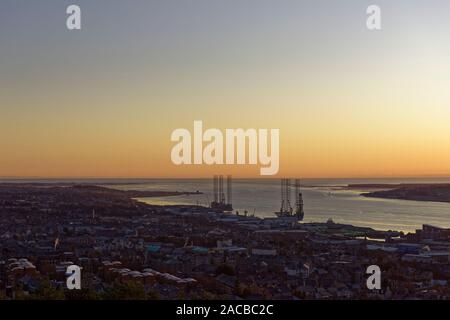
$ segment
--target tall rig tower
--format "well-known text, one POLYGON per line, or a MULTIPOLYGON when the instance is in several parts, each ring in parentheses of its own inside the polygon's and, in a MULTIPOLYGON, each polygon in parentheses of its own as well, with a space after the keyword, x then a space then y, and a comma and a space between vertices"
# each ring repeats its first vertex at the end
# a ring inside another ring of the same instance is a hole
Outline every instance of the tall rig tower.
POLYGON ((304 216, 303 201, 302 193, 300 191, 300 180, 298 179, 295 180, 295 213, 291 205, 291 184, 290 179, 281 179, 281 206, 280 211, 274 213, 280 218, 292 218, 299 221, 303 220, 304 216))
POLYGON ((223 177, 221 174, 219 177, 219 187, 218 194, 219 202, 222 204, 226 203, 225 202, 224 188, 222 187, 224 186, 223 177))
POLYGON ((232 179, 231 175, 227 175, 227 185, 226 196, 225 198, 224 185, 224 180, 222 175, 215 175, 213 178, 213 189, 214 199, 211 203, 211 208, 218 212, 229 211, 233 211, 232 202, 232 179))
POLYGON ((291 213, 292 209, 290 201, 290 197, 291 193, 290 188, 290 179, 282 179, 281 182, 281 207, 280 212, 291 213))
POLYGON ((304 217, 304 206, 302 194, 300 190, 300 181, 301 180, 297 179, 295 181, 295 190, 296 208, 295 213, 299 221, 302 221, 304 217))
POLYGON ((219 183, 218 176, 216 175, 214 175, 213 180, 213 194, 214 198, 213 203, 217 203, 219 202, 218 195, 219 194, 218 189, 219 183))
POLYGON ((227 206, 228 204, 231 208, 232 206, 232 177, 233 176, 229 175, 227 177, 227 206))
POLYGON ((292 215, 292 208, 290 202, 290 179, 281 179, 281 186, 280 184, 281 190, 281 204, 280 211, 275 214, 279 217, 288 217, 292 215))

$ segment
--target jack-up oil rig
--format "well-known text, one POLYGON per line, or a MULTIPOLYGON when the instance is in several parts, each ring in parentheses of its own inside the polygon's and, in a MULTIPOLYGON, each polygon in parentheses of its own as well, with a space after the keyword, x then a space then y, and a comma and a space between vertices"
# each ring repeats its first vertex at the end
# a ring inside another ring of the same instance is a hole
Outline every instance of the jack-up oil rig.
POLYGON ((215 211, 221 212, 228 211, 233 211, 232 202, 232 179, 231 175, 227 175, 227 195, 225 199, 224 186, 224 180, 222 175, 215 175, 213 179, 213 191, 214 199, 212 203, 211 201, 210 207, 215 211))
POLYGON ((291 205, 291 184, 290 179, 283 178, 285 179, 281 179, 281 204, 280 211, 274 213, 280 218, 294 218, 298 221, 302 221, 304 217, 304 206, 302 193, 300 191, 300 180, 295 178, 295 212, 291 205))

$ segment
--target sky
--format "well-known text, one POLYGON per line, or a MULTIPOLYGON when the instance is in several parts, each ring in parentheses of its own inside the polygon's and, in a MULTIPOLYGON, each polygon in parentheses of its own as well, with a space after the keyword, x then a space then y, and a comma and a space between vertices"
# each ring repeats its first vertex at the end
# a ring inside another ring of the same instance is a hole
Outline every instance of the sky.
POLYGON ((232 174, 237 177, 259 177, 259 166, 175 166, 170 160, 172 131, 178 128, 193 130, 193 120, 202 120, 206 128, 280 128, 280 176, 315 178, 450 176, 450 1, 420 0, 375 1, 381 7, 382 31, 369 31, 366 27, 366 8, 375 2, 362 0, 323 1, 277 0, 132 0, 70 0, 1 0, 0 5, 0 177, 85 177, 146 178, 209 177, 216 173, 232 174), (80 5, 82 14, 82 31, 66 30, 66 7, 71 4, 80 5))

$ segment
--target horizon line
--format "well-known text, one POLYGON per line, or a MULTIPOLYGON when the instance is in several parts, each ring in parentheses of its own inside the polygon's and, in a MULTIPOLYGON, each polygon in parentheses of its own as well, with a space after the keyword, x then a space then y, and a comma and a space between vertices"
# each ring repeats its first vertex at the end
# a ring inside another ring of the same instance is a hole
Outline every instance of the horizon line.
MULTIPOLYGON (((0 176, 0 180, 208 180, 212 177, 92 177, 88 176, 84 177, 75 177, 71 176, 65 177, 50 177, 28 176, 0 176)), ((271 177, 267 177, 256 176, 248 177, 244 176, 240 177, 233 177, 236 179, 269 180, 275 179, 276 180, 286 177, 298 178, 306 180, 324 180, 353 179, 359 180, 368 179, 439 179, 450 179, 450 174, 448 175, 429 175, 407 176, 376 176, 372 177, 368 176, 354 177, 304 177, 304 178, 294 175, 271 177)))

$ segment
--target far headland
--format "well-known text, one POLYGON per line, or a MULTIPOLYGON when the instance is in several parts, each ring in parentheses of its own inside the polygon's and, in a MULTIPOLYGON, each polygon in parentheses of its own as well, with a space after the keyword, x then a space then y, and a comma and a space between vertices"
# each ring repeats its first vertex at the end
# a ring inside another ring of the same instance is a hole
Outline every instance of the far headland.
POLYGON ((363 196, 368 197, 391 199, 395 199, 419 201, 441 202, 450 203, 450 184, 350 184, 345 188, 352 190, 361 190, 366 189, 371 191, 360 194, 363 196))

